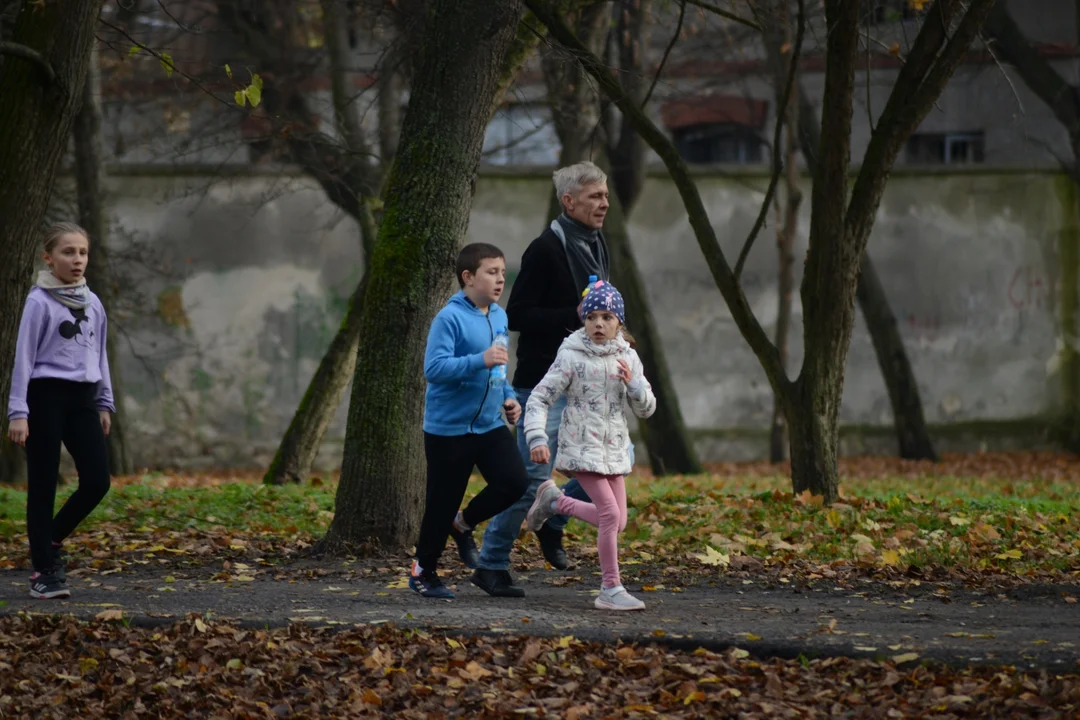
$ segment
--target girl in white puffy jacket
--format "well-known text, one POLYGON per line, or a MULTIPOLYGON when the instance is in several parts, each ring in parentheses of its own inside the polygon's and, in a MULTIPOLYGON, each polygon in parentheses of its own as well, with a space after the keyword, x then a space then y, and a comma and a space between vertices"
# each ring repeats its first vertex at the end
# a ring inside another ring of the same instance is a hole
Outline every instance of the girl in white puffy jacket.
POLYGON ((550 455, 545 427, 550 406, 565 392, 567 403, 561 419, 555 468, 577 479, 592 500, 591 504, 564 496, 551 478, 540 485, 527 518, 528 527, 536 533, 553 514, 570 515, 598 527, 597 542, 603 582, 595 607, 610 610, 643 610, 645 604, 631 595, 621 586, 617 556, 617 536, 625 527, 627 519, 625 477, 631 470, 628 453, 630 438, 623 407, 626 399, 635 415, 644 419, 652 415, 656 407, 655 395, 643 374, 642 364, 622 327, 625 321, 623 298, 614 286, 602 282, 595 285, 582 301, 580 312, 584 326, 565 339, 549 371, 531 393, 525 412, 524 429, 534 463, 549 463, 550 455))

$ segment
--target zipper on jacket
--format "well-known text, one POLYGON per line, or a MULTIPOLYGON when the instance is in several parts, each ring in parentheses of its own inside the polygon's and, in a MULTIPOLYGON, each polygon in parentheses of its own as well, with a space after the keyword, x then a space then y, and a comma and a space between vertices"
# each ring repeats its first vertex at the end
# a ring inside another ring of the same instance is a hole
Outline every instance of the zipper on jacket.
MULTIPOLYGON (((475 422, 479 417, 486 402, 486 398, 490 389, 490 368, 489 371, 489 377, 487 382, 485 382, 485 390, 480 404, 469 426, 469 433, 473 433, 475 422)), ((485 314, 485 318, 489 327, 489 332, 490 342, 494 342, 494 334, 490 319, 490 308, 489 313, 485 314)))

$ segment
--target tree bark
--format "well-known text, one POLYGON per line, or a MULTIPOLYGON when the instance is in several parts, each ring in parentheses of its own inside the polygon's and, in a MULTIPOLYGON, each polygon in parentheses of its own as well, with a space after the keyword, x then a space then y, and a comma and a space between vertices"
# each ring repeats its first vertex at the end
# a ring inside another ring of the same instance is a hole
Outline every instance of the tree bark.
MULTIPOLYGON (((49 0, 42 5, 30 0, 22 0, 8 48, 23 48, 40 59, 27 60, 27 53, 0 52, 0 168, 0 282, 0 399, 9 397, 12 365, 22 309, 30 284, 34 257, 39 245, 42 223, 58 166, 82 100, 82 91, 101 0, 49 0)), ((6 407, 0 427, 6 433, 6 407)))
POLYGON ((113 313, 115 305, 113 301, 118 289, 109 265, 108 226, 103 176, 101 120, 101 83, 97 44, 93 48, 83 92, 83 102, 73 130, 76 167, 77 200, 80 223, 90 236, 91 250, 86 274, 88 282, 99 296, 110 322, 106 348, 116 411, 113 416, 110 433, 107 439, 110 469, 113 475, 131 475, 134 470, 127 442, 127 416, 124 403, 124 386, 121 362, 117 351, 119 326, 113 313))
POLYGON ((450 294, 454 259, 467 226, 483 139, 503 70, 522 15, 521 2, 513 0, 493 4, 488 0, 435 0, 430 4, 398 150, 388 178, 384 214, 371 262, 361 321, 361 337, 371 339, 360 346, 350 405, 342 476, 338 487, 334 519, 319 549, 335 552, 379 545, 382 549, 402 549, 414 543, 424 506, 423 395, 422 363, 426 332, 434 315, 450 294))

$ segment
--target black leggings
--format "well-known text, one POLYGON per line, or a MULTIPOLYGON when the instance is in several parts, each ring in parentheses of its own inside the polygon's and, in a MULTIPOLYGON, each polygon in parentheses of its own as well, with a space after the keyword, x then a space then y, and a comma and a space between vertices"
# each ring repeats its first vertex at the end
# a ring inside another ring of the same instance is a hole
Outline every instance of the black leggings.
POLYGON ((51 543, 63 541, 98 504, 109 490, 110 480, 106 443, 96 403, 96 384, 50 379, 33 379, 29 384, 27 399, 29 409, 29 435, 26 445, 28 480, 27 505, 27 529, 34 569, 42 573, 52 566, 51 543), (53 514, 59 469, 61 441, 75 461, 78 477, 78 487, 54 518, 53 514))
POLYGON ((424 433, 427 468, 426 506, 416 550, 416 558, 422 568, 434 570, 443 551, 459 506, 465 494, 470 476, 475 465, 485 479, 486 485, 470 502, 463 512, 463 520, 472 528, 513 505, 526 491, 530 481, 513 436, 505 426, 486 433, 451 436, 441 436, 424 433))

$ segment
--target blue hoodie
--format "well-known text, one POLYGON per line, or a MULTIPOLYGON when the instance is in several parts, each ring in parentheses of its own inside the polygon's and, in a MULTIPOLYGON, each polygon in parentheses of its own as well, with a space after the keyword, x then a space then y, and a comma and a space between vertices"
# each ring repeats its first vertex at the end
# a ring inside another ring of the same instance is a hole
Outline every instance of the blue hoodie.
POLYGON ((517 397, 508 381, 500 387, 489 387, 490 370, 484 366, 483 354, 493 343, 496 333, 507 332, 508 322, 505 310, 493 303, 485 314, 470 301, 463 291, 458 291, 437 315, 429 330, 423 371, 427 382, 423 431, 434 435, 447 436, 486 433, 505 425, 502 415, 502 403, 517 397))

